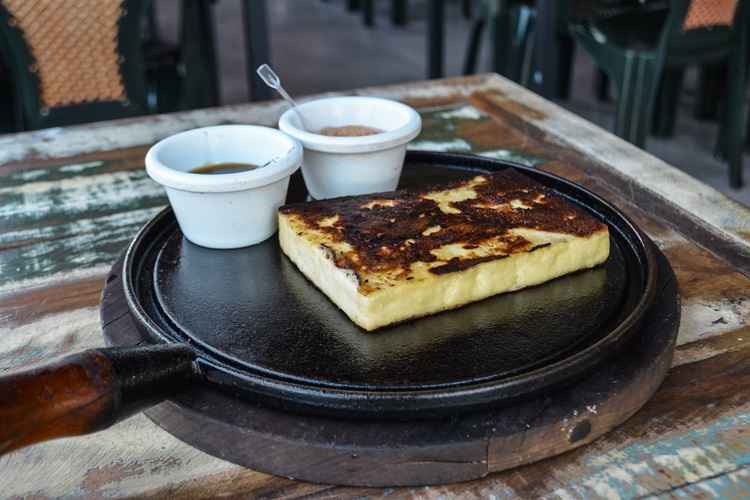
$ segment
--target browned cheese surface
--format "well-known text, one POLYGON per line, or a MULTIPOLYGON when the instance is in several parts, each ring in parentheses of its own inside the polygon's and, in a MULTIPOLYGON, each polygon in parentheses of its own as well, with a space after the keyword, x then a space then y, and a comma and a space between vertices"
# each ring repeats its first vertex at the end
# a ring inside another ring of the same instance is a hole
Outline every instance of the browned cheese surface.
POLYGON ((351 270, 361 276, 376 271, 394 271, 407 279, 411 265, 417 262, 434 262, 439 258, 432 252, 447 245, 461 245, 464 250, 476 249, 483 243, 491 241, 495 250, 492 255, 477 257, 454 257, 444 264, 430 268, 430 273, 439 274, 465 269, 480 263, 534 250, 537 246, 523 236, 511 233, 513 229, 523 228, 582 237, 607 229, 604 224, 526 176, 510 169, 490 175, 482 175, 451 183, 428 186, 420 190, 402 190, 384 194, 349 197, 283 206, 280 212, 293 218, 302 233, 306 227, 325 233, 327 240, 349 244, 350 250, 334 252, 337 267, 351 270), (448 197, 444 209, 438 196, 448 197), (455 194, 460 195, 462 199, 450 199, 455 194), (467 189, 471 195, 462 194, 467 189))

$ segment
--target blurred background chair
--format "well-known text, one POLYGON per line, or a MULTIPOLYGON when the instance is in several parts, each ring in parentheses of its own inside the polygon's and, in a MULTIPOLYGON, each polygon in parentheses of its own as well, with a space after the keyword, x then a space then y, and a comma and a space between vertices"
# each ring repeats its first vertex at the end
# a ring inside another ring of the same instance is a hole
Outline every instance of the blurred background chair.
MULTIPOLYGON (((408 18, 408 0, 390 0, 390 14, 391 22, 395 25, 402 26, 407 24, 408 18)), ((375 0, 361 0, 363 17, 363 21, 366 26, 374 26, 376 15, 375 0)), ((350 3, 350 8, 356 8, 357 6, 350 3)))
POLYGON ((529 75, 523 75, 524 66, 527 56, 536 18, 536 10, 533 0, 482 0, 478 15, 472 24, 464 62, 463 73, 468 75, 476 72, 479 54, 485 30, 489 32, 489 38, 491 42, 491 66, 493 70, 515 81, 520 82, 527 79, 529 75))
POLYGON ((2 120, 8 130, 28 130, 177 110, 218 105, 218 86, 209 0, 190 0, 182 2, 180 44, 170 45, 160 39, 149 0, 0 0, 0 53, 5 76, 3 97, 8 101, 2 120))
MULTIPOLYGON (((376 17, 376 0, 349 0, 347 3, 349 10, 353 10, 362 9, 362 15, 363 23, 367 26, 374 26, 376 17)), ((390 19, 393 24, 399 26, 405 26, 408 22, 409 3, 408 0, 390 0, 390 19)), ((460 0, 463 16, 467 18, 471 17, 473 0, 460 0)))
MULTIPOLYGON (((555 80, 552 91, 542 92, 545 96, 563 99, 569 98, 575 50, 575 44, 569 27, 576 22, 607 19, 627 14, 635 14, 648 9, 652 10, 657 6, 666 7, 666 0, 479 0, 481 4, 480 13, 473 22, 467 46, 463 73, 470 74, 476 72, 478 55, 480 51, 484 32, 487 27, 492 53, 492 70, 527 86, 533 86, 536 80, 541 80, 540 74, 549 72, 548 67, 554 67, 554 75, 547 74, 546 78, 555 80), (538 34, 543 36, 543 45, 536 51, 534 46, 538 34), (548 23, 539 27, 536 21, 540 18, 548 23)), ((595 91, 601 100, 607 100, 608 79, 605 73, 598 71, 595 81, 595 91)))
MULTIPOLYGON (((426 0, 427 6, 427 51, 426 55, 427 63, 426 77, 431 79, 444 77, 445 32, 444 28, 445 20, 445 0, 426 0)), ((355 11, 361 9, 363 24, 368 27, 374 27, 376 23, 376 0, 347 0, 346 4, 349 11, 355 11)), ((405 26, 409 19, 409 0, 390 0, 390 14, 391 22, 397 26, 405 26)), ((459 0, 461 7, 461 13, 466 20, 472 17, 474 0, 459 0)))
POLYGON ((573 37, 591 56, 599 67, 612 79, 618 91, 614 131, 618 135, 643 148, 647 134, 657 116, 655 128, 659 131, 671 128, 675 113, 679 85, 686 67, 727 61, 729 72, 716 150, 728 160, 731 186, 739 187, 742 183, 742 153, 745 129, 744 119, 746 71, 746 2, 739 0, 671 0, 669 9, 658 9, 648 13, 628 14, 576 25, 572 29, 573 37), (663 90, 661 98, 657 98, 660 85, 663 90))

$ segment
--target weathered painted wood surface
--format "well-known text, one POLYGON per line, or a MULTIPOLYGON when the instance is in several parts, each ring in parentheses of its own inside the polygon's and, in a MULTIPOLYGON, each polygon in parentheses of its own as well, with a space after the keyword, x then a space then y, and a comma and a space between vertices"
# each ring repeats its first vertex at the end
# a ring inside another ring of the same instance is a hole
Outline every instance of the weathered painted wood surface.
MULTIPOLYGON (((750 496, 750 231, 750 211, 677 170, 546 101, 498 77, 488 76, 370 89, 356 92, 402 99, 421 109, 426 129, 411 147, 472 152, 524 161, 582 183, 620 206, 642 226, 665 252, 677 274, 683 300, 682 321, 674 367, 653 400, 618 430, 583 448, 555 458, 488 477, 484 480, 435 488, 359 489, 309 484, 261 474, 212 457, 187 446, 139 415, 97 434, 38 445, 0 457, 0 498, 93 497, 132 496, 201 498, 222 495, 246 497, 352 497, 435 498, 456 495, 466 498, 518 496, 554 498, 668 496, 750 496)), ((191 127, 226 122, 274 124, 283 107, 274 102, 0 137, 0 372, 68 352, 103 345, 97 309, 104 274, 139 226, 166 202, 159 189, 143 174, 142 161, 146 146, 162 136, 191 127)), ((597 408, 585 408, 569 416, 572 423, 597 408)))

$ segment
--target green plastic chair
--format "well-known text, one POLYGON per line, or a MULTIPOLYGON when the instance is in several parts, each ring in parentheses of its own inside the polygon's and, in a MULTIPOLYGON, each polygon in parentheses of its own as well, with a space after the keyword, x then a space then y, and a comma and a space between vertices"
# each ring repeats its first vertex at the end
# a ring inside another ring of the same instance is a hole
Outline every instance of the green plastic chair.
MULTIPOLYGON (((617 107, 614 130, 617 135, 643 148, 647 133, 653 123, 659 87, 673 90, 684 68, 690 65, 728 61, 729 75, 727 82, 725 110, 721 124, 717 149, 729 162, 730 184, 734 187, 742 186, 742 146, 744 139, 744 92, 746 77, 746 31, 747 13, 746 2, 742 0, 671 0, 669 9, 659 9, 648 13, 640 12, 573 26, 571 31, 578 44, 590 54, 598 66, 609 76, 618 90, 617 107)), ((659 101, 658 115, 668 117, 677 108, 673 91, 659 101)))
POLYGON ((493 41, 492 48, 492 70, 520 83, 525 79, 524 71, 529 42, 534 29, 536 14, 533 0, 483 0, 477 16, 472 24, 464 60, 463 74, 467 75, 475 73, 477 69, 478 55, 485 30, 489 30, 489 38, 493 41))
MULTIPOLYGON (((494 71, 526 86, 531 86, 531 80, 538 63, 534 58, 536 54, 531 45, 534 44, 539 6, 535 0, 483 0, 481 14, 474 22, 471 29, 465 57, 463 74, 471 74, 476 72, 478 53, 483 32, 489 25, 490 37, 493 41, 492 66, 494 71)), ((559 60, 557 80, 559 84, 553 96, 562 99, 569 99, 575 51, 575 43, 569 31, 569 25, 574 19, 584 20, 610 17, 625 11, 632 11, 641 8, 642 4, 635 0, 553 0, 559 2, 555 12, 556 33, 545 40, 550 44, 544 47, 549 56, 559 60)), ((601 72, 597 72, 597 94, 605 99, 607 82, 601 72)), ((663 0, 647 0, 652 3, 663 0)))
POLYGON ((0 52, 10 77, 5 82, 4 93, 12 92, 12 105, 4 110, 12 131, 30 130, 209 106, 218 104, 218 86, 208 0, 189 0, 182 3, 181 18, 181 43, 179 47, 165 44, 143 27, 151 8, 149 0, 68 0, 61 2, 46 0, 0 0, 0 52))

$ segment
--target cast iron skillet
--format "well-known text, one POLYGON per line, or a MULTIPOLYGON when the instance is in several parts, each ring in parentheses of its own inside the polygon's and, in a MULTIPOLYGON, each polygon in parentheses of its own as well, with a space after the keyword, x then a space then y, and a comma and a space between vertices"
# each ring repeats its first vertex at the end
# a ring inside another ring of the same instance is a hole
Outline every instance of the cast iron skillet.
MULTIPOLYGON (((155 342, 149 346, 89 350, 38 368, 0 378, 0 404, 5 404, 14 422, 35 413, 70 419, 71 408, 90 430, 100 429, 198 382, 288 410, 344 417, 419 418, 459 413, 493 404, 501 404, 570 381, 604 361, 635 333, 655 294, 656 264, 652 244, 619 210, 586 189, 551 174, 507 162, 466 155, 410 151, 406 156, 402 185, 408 187, 513 167, 592 213, 609 225, 612 245, 611 257, 602 267, 570 275, 533 288, 484 300, 460 309, 408 322, 369 335, 354 325, 282 256, 275 238, 248 249, 218 251, 201 248, 183 239, 170 209, 166 209, 141 229, 126 252, 122 276, 129 310, 137 326, 155 342)), ((21 436, 0 437, 0 452, 61 435, 54 417, 21 436)), ((305 191, 297 178, 290 187, 289 202, 304 201, 305 191)))

